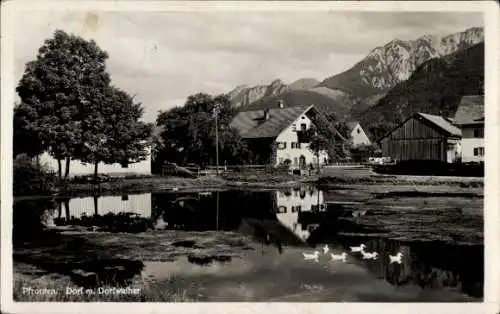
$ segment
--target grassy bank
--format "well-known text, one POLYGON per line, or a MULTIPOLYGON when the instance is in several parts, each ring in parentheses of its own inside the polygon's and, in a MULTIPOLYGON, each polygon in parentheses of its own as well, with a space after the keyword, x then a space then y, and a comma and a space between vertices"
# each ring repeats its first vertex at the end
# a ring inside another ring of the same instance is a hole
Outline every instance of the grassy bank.
POLYGON ((427 176, 388 175, 377 175, 358 177, 340 176, 336 175, 334 176, 323 176, 316 181, 319 186, 326 188, 331 185, 346 184, 381 185, 411 185, 434 186, 454 186, 462 188, 482 188, 484 185, 484 178, 468 177, 449 177, 427 176))
MULTIPOLYGON (((482 188, 484 184, 483 178, 467 177, 448 177, 393 175, 375 175, 367 170, 361 173, 357 173, 351 168, 333 170, 325 169, 321 176, 300 176, 279 172, 252 171, 224 173, 219 176, 208 176, 196 178, 190 178, 159 176, 127 177, 123 178, 113 178, 108 182, 103 182, 99 184, 70 182, 58 188, 59 195, 72 197, 95 194, 106 195, 145 192, 157 192, 177 190, 186 190, 193 191, 211 189, 246 188, 271 188, 298 187, 310 184, 317 184, 321 187, 327 188, 331 186, 344 184, 351 185, 416 185, 439 186, 455 186, 465 188, 482 188)), ((44 195, 52 195, 51 191, 46 191, 44 195)), ((21 197, 31 194, 17 195, 21 197)))
MULTIPOLYGON (((228 173, 217 176, 207 176, 196 178, 191 178, 160 176, 153 176, 113 178, 108 182, 103 182, 98 184, 88 183, 81 183, 71 182, 59 187, 57 193, 60 195, 73 197, 82 195, 97 194, 103 195, 112 194, 146 192, 157 192, 177 190, 188 190, 193 191, 211 189, 244 188, 267 188, 296 187, 315 182, 318 177, 303 177, 290 175, 286 173, 249 172, 247 173, 228 173)), ((45 195, 52 195, 48 191, 45 195)), ((21 197, 26 195, 18 195, 21 197)))

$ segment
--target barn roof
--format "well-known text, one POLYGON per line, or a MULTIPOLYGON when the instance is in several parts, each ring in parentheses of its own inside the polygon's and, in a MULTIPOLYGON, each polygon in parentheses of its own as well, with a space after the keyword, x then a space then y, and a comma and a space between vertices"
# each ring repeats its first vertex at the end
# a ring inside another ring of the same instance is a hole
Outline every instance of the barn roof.
POLYGON ((421 113, 417 113, 417 115, 419 115, 436 126, 450 135, 453 136, 461 137, 461 130, 457 127, 453 125, 450 121, 445 118, 441 116, 427 114, 421 113))
POLYGON ((484 95, 469 95, 462 97, 455 114, 455 123, 458 125, 473 124, 477 123, 484 122, 484 95))
POLYGON ((382 137, 377 140, 378 143, 403 125, 412 118, 418 118, 423 119, 429 123, 434 126, 435 129, 444 134, 451 137, 461 137, 462 133, 460 129, 451 123, 451 121, 445 117, 434 115, 422 113, 416 113, 409 117, 382 137))
POLYGON ((276 137, 290 125, 300 116, 313 108, 313 105, 302 105, 290 107, 268 109, 269 115, 268 119, 264 121, 264 109, 239 112, 229 125, 238 130, 242 137, 243 138, 269 138, 276 137))

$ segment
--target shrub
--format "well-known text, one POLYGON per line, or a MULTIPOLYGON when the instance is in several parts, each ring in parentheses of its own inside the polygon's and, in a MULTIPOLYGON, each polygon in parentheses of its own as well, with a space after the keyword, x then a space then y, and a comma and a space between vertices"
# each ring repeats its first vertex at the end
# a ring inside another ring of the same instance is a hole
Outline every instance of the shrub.
POLYGON ((27 156, 21 155, 14 160, 13 171, 13 193, 15 196, 22 195, 36 195, 51 194, 54 190, 56 182, 56 174, 48 168, 48 166, 35 162, 27 156))

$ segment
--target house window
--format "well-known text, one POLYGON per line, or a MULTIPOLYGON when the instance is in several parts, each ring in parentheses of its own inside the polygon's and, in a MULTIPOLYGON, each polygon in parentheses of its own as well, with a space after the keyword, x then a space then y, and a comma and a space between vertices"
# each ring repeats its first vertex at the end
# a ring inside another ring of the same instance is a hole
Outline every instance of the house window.
POLYGON ((473 129, 474 137, 475 138, 483 138, 484 136, 484 128, 475 128, 473 129))
POLYGON ((357 134, 360 134, 360 129, 358 127, 357 132, 357 134))
POLYGON ((296 157, 294 157, 294 163, 295 165, 298 164, 298 158, 296 157))
POLYGON ((478 156, 480 157, 484 156, 484 147, 476 147, 478 148, 474 148, 474 156, 478 156))
POLYGON ((293 141, 291 144, 291 148, 294 149, 295 148, 295 144, 293 141))
POLYGON ((308 126, 304 123, 302 123, 301 126, 301 131, 306 131, 307 127, 308 126))
POLYGON ((296 148, 299 149, 300 149, 300 144, 298 141, 295 145, 296 148))
POLYGON ((296 129, 296 124, 292 124, 292 131, 294 131, 295 133, 296 129))
POLYGON ((277 148, 280 149, 286 149, 286 142, 277 142, 276 145, 277 143, 277 148))

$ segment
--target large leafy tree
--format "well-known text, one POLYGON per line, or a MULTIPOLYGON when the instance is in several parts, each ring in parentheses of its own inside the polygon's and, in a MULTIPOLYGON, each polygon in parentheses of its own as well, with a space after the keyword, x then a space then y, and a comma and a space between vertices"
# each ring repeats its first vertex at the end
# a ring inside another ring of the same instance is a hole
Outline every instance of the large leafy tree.
POLYGON ((162 129, 155 146, 155 164, 161 164, 165 161, 175 162, 180 164, 193 163, 204 165, 216 164, 216 140, 215 111, 217 115, 219 158, 220 163, 235 164, 240 164, 245 161, 248 156, 246 146, 235 129, 230 128, 230 122, 236 113, 226 95, 213 96, 203 93, 199 93, 188 97, 183 107, 176 107, 168 111, 161 111, 157 118, 157 126, 162 129))
POLYGON ((14 157, 23 154, 31 158, 35 157, 42 153, 46 148, 41 136, 41 132, 37 131, 33 131, 37 128, 36 122, 38 117, 37 113, 33 107, 24 103, 19 103, 14 106, 13 134, 14 138, 13 145, 13 153, 14 157))
POLYGON ((85 115, 86 118, 81 121, 80 129, 81 131, 81 140, 76 150, 76 158, 85 163, 90 163, 94 165, 94 177, 97 178, 99 163, 111 164, 119 163, 123 166, 128 166, 128 164, 138 162, 145 159, 149 153, 148 149, 152 132, 152 125, 141 121, 144 109, 140 103, 135 103, 132 97, 124 91, 111 85, 103 94, 101 99, 96 99, 91 105, 87 107, 88 111, 85 115))
POLYGON ((93 40, 87 41, 80 37, 57 30, 52 38, 46 40, 39 50, 36 60, 27 63, 24 73, 16 89, 22 101, 22 105, 15 112, 18 129, 29 136, 36 146, 33 150, 27 149, 31 154, 46 150, 58 161, 58 174, 62 177, 61 161, 66 160, 65 177, 69 176, 69 169, 70 161, 81 143, 82 133, 82 120, 89 120, 90 107, 95 107, 95 103, 105 98, 103 94, 110 82, 110 78, 105 65, 108 55, 105 51, 101 50, 93 40))

